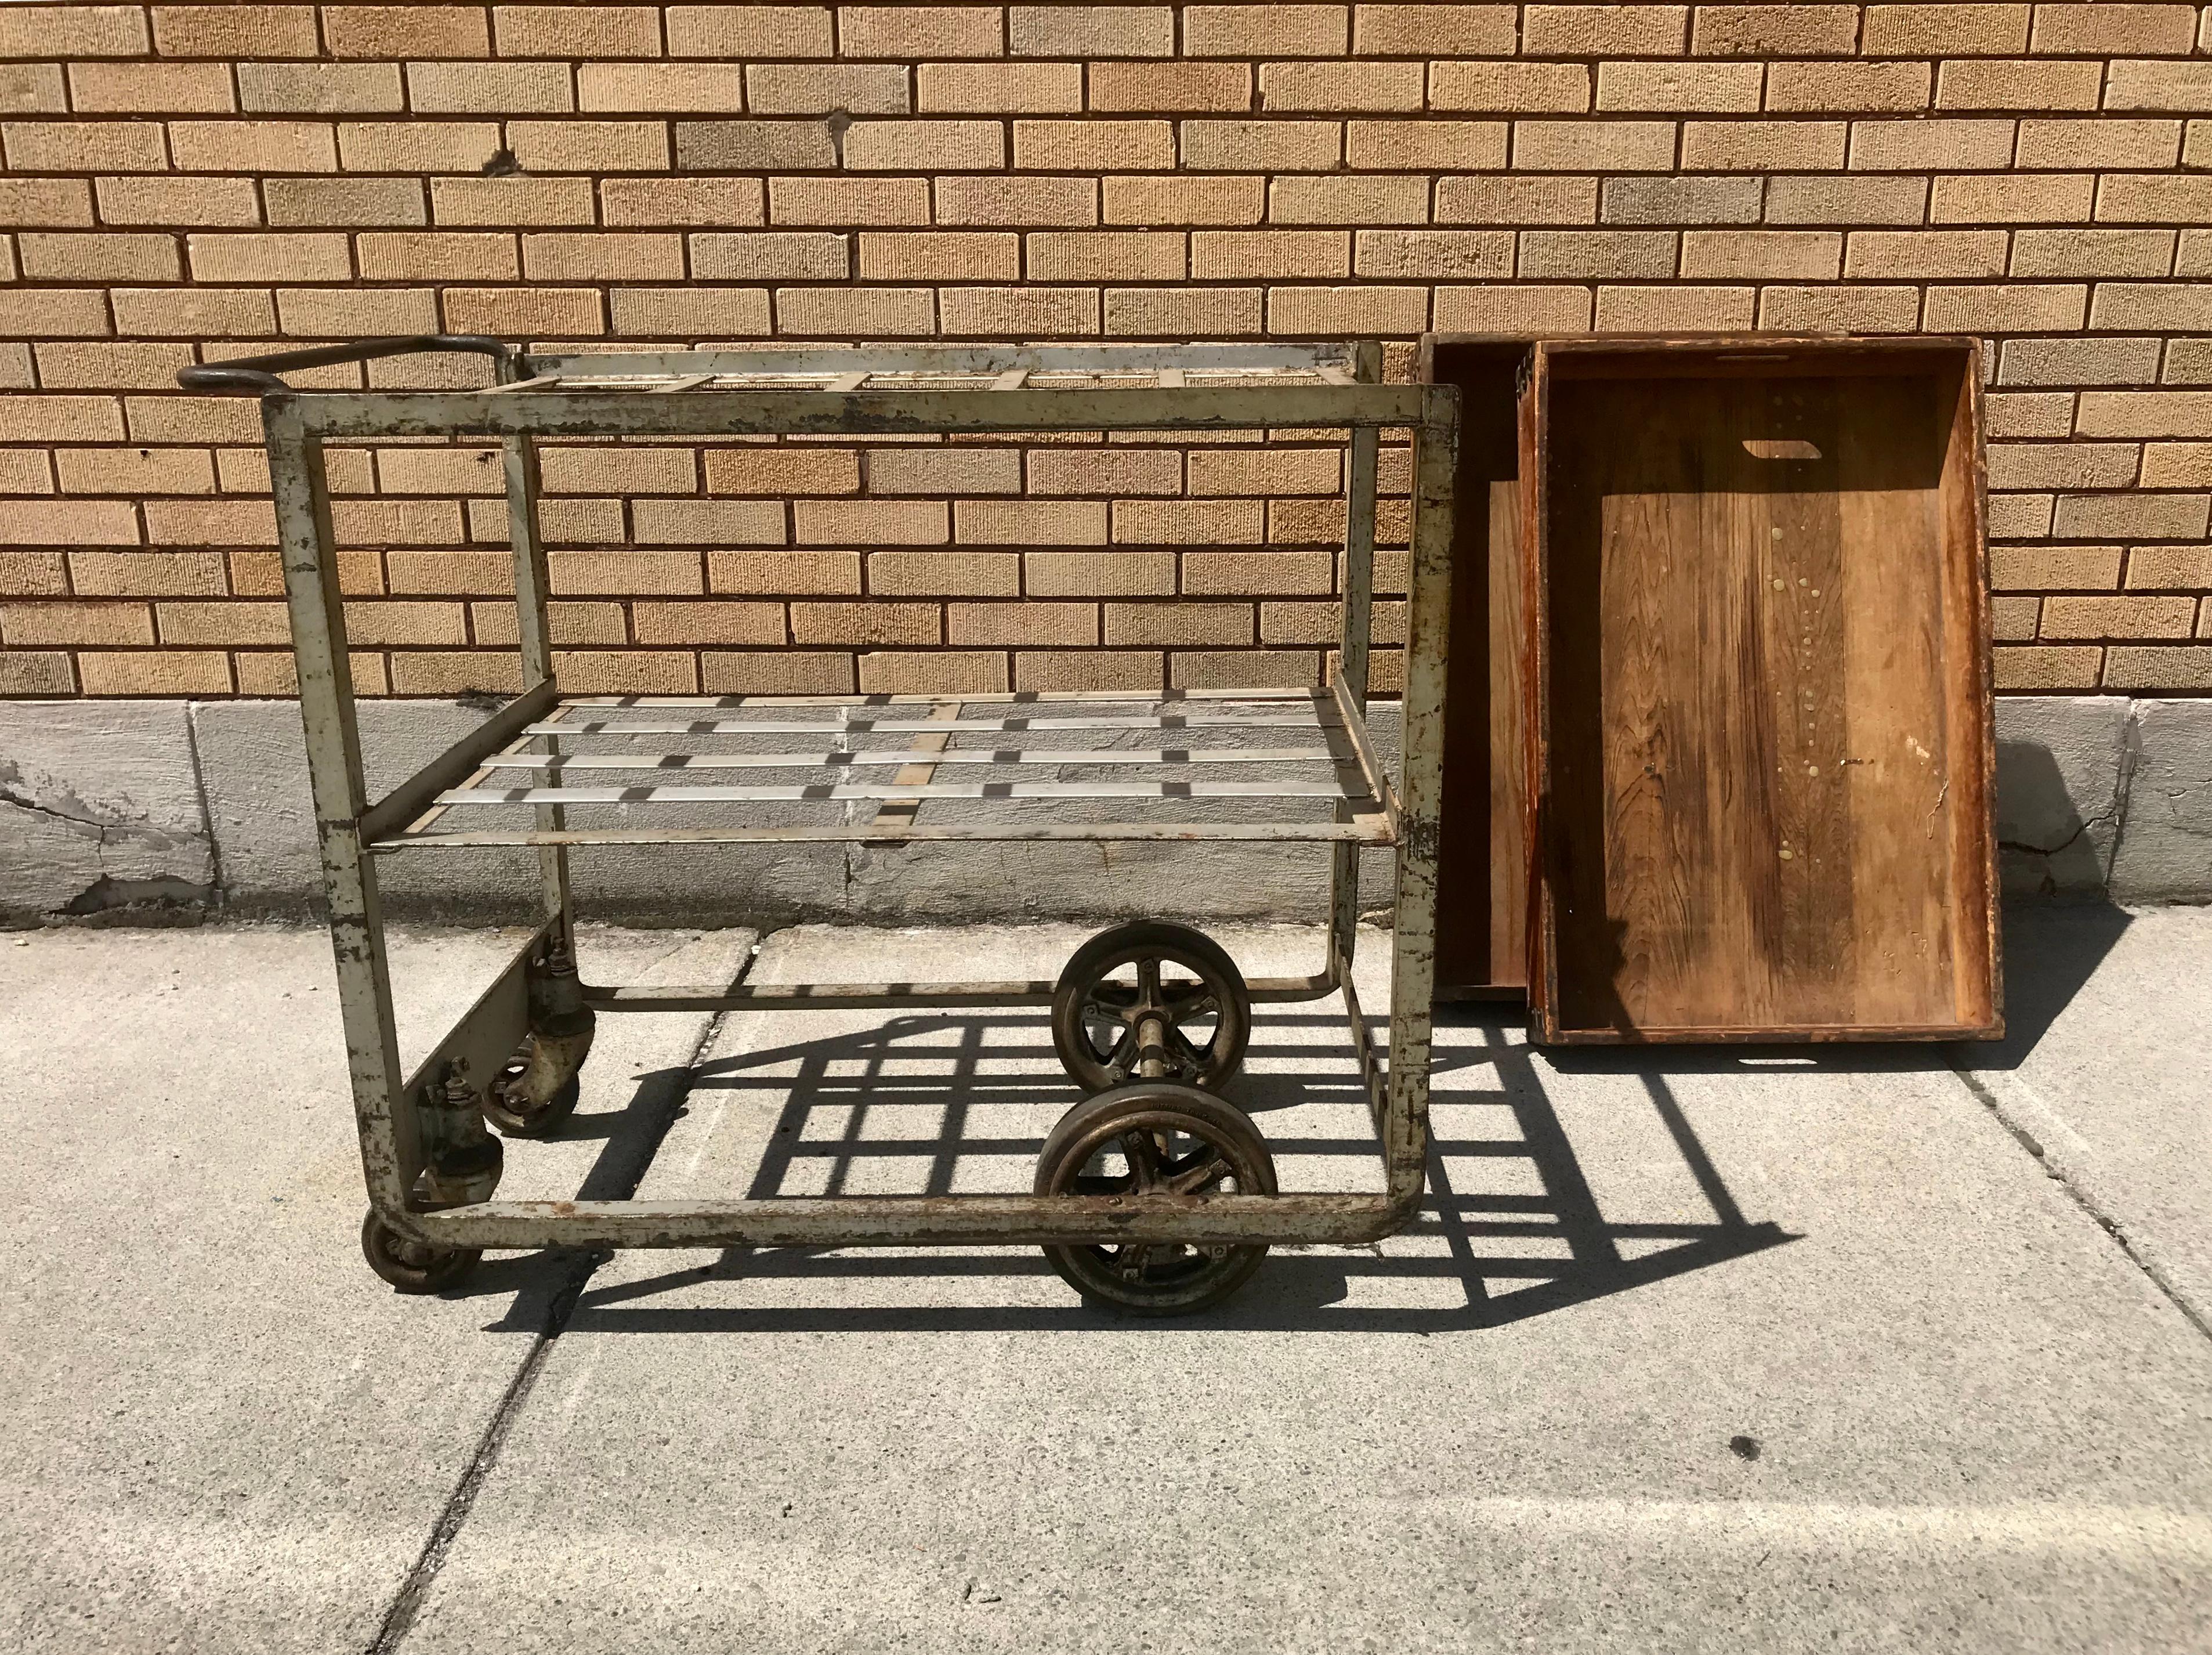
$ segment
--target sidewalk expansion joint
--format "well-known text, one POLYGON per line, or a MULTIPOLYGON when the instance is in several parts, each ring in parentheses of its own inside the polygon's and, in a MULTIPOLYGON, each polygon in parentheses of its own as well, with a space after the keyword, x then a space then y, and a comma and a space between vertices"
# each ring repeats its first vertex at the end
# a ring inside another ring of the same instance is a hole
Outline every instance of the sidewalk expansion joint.
MULTIPOLYGON (((465 1469, 444 1506, 422 1549, 396 1595, 365 1655, 393 1655, 410 1630, 480 1492, 495 1469, 509 1432, 532 1392, 550 1354, 572 1319, 590 1279, 613 1255, 609 1250, 569 1250, 560 1256, 565 1273, 548 1306, 544 1322, 501 1396, 465 1469)), ((648 1142, 641 1145, 624 1190, 610 1194, 610 1200, 633 1197, 667 1132, 688 1101, 699 1064, 720 1035, 729 1014, 726 1009, 711 1014, 684 1062, 684 1084, 669 1100, 648 1142)), ((732 986, 744 980, 759 952, 756 945, 732 979, 732 986)))
POLYGON ((2127 1259, 2184 1317, 2197 1333, 2212 1341, 2212 1322, 2178 1289, 2154 1262, 2146 1257, 2130 1239, 2124 1226, 2069 1173, 2068 1170, 1979 1074, 1960 1067, 1954 1056, 1950 1062, 1954 1074, 2009 1135, 2034 1159, 2044 1175, 2063 1190, 2074 1205, 2103 1231, 2127 1259))

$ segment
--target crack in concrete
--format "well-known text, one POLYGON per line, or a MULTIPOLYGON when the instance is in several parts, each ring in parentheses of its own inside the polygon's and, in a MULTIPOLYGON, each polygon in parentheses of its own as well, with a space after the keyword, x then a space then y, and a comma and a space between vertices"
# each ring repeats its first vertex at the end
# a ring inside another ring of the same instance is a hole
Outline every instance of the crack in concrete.
MULTIPOLYGON (((439 1575, 553 1348, 571 1322, 591 1277, 615 1255, 605 1249, 567 1253, 565 1275, 550 1301, 543 1324, 501 1396, 422 1549, 398 1590, 365 1655, 393 1655, 412 1628, 434 1579, 439 1575)), ((726 1025, 728 1011, 714 1013, 684 1061, 684 1083, 663 1109, 653 1141, 641 1147, 627 1190, 610 1197, 621 1200, 634 1195, 670 1126, 679 1116, 691 1095, 698 1067, 726 1025)), ((760 952, 757 942, 732 977, 732 985, 744 981, 760 952)))

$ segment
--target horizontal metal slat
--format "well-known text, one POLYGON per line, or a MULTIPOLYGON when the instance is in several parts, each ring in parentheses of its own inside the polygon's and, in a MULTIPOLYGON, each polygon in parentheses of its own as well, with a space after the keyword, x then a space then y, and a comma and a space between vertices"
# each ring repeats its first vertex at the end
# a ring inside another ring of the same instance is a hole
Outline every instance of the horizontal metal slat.
POLYGON ((438 803, 451 806, 564 804, 573 806, 711 802, 970 800, 1188 799, 1223 798, 1313 798, 1369 803, 1367 794, 1348 792, 1337 783, 1295 782, 1211 782, 1165 781, 1063 782, 994 782, 907 786, 837 782, 793 785, 754 785, 457 788, 439 794, 438 803))
MULTIPOLYGON (((611 770, 830 768, 838 770, 903 765, 915 762, 915 753, 910 750, 747 753, 653 752, 555 756, 532 754, 498 755, 484 760, 484 768, 562 771, 575 770, 611 770)), ((926 755, 932 764, 1008 765, 1153 765, 1170 767, 1231 764, 1323 763, 1357 767, 1357 757, 1318 748, 1183 750, 951 748, 926 755)))
POLYGON ((834 724, 820 721, 659 721, 629 723, 599 720, 540 722, 528 727, 529 734, 701 735, 790 734, 833 736, 842 733, 899 733, 1087 730, 1279 727, 1315 730, 1335 725, 1335 718, 1315 714, 1226 715, 1206 714, 1060 718, 1010 717, 952 721, 863 717, 834 724))

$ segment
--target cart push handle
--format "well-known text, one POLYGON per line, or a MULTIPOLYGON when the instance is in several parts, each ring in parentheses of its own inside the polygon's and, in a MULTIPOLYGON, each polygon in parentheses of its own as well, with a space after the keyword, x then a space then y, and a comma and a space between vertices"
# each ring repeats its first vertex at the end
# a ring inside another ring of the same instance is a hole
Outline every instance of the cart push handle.
POLYGON ((472 335, 431 334, 406 336, 387 336, 183 368, 175 377, 185 390, 210 393, 265 395, 294 390, 279 374, 286 372, 416 353, 456 351, 489 356, 498 362, 504 380, 514 367, 515 348, 496 338, 472 335))

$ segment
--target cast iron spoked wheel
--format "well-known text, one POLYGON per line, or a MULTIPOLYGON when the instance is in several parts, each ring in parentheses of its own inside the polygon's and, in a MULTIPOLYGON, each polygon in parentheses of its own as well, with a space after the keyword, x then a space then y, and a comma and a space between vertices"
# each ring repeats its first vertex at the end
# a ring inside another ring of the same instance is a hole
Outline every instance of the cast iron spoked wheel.
POLYGON ((1070 1075, 1087 1092, 1101 1092, 1139 1079, 1147 1025, 1160 1033, 1158 1077, 1189 1086, 1216 1089, 1237 1070, 1245 1052, 1251 1022, 1249 994, 1237 965, 1217 943, 1188 926, 1165 921, 1144 921, 1115 927, 1089 940, 1072 957, 1055 985, 1051 1025, 1056 1052, 1070 1075))
POLYGON ((580 1076, 572 1074, 554 1094, 542 1103, 533 1101, 520 1084, 530 1068, 527 1049, 508 1062, 485 1092, 482 1109, 484 1118, 506 1137, 541 1138, 552 1135, 575 1110, 580 1098, 580 1076))
POLYGON ((389 1226, 373 1208, 364 1218, 362 1232, 362 1250, 372 1269, 401 1293, 433 1294, 459 1282, 472 1271, 482 1257, 481 1250, 439 1248, 408 1240, 389 1226))
MULTIPOLYGON (((1100 1094, 1076 1105, 1059 1122, 1042 1148, 1034 1188, 1039 1195, 1110 1196, 1164 1192, 1179 1195, 1276 1194, 1275 1170, 1264 1139, 1251 1120, 1234 1105, 1194 1087, 1146 1080, 1100 1094)), ((1042 1249, 1055 1272, 1085 1297, 1139 1315, 1169 1316, 1199 1311, 1229 1296, 1255 1272, 1267 1250, 1265 1244, 1127 1244, 1120 1245, 1047 1245, 1042 1249)))

